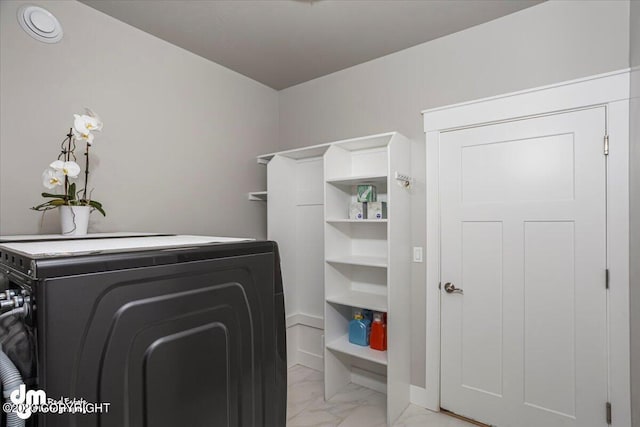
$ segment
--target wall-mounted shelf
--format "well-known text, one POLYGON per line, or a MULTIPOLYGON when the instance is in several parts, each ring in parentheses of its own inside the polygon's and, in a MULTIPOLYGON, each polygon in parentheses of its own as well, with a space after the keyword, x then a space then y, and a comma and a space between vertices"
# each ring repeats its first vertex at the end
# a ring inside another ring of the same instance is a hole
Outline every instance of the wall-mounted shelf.
POLYGON ((259 191, 255 192, 252 192, 248 193, 248 199, 251 201, 267 201, 268 192, 266 191, 259 191))
POLYGON ((335 185, 350 186, 360 184, 371 184, 382 183, 386 184, 387 180, 387 176, 385 175, 373 174, 375 175, 350 176, 327 179, 327 183, 335 185))
POLYGON ((384 294, 377 294, 368 292, 364 292, 352 290, 346 290, 339 294, 326 296, 326 300, 332 303, 376 311, 384 312, 388 312, 387 303, 387 296, 384 294))
POLYGON ((386 219, 327 219, 326 222, 329 223, 334 223, 338 224, 343 223, 360 223, 364 224, 371 223, 386 223, 389 221, 386 219))
POLYGON ((385 351, 372 350, 371 348, 357 345, 350 343, 348 339, 348 335, 344 335, 326 344, 327 349, 365 360, 386 366, 387 364, 387 352, 385 351))
POLYGON ((386 268, 388 264, 386 257, 376 256, 348 255, 338 256, 328 258, 325 260, 329 263, 334 263, 351 265, 366 266, 371 267, 386 268))

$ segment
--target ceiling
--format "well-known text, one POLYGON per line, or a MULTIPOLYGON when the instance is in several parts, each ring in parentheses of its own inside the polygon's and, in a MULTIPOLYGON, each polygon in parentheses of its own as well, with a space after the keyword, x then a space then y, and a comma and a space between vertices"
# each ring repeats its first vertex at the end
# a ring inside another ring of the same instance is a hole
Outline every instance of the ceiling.
POLYGON ((265 84, 279 90, 431 40, 474 26, 540 3, 540 0, 371 0, 367 1, 327 0, 229 0, 225 1, 163 0, 80 0, 88 5, 142 30, 265 84))

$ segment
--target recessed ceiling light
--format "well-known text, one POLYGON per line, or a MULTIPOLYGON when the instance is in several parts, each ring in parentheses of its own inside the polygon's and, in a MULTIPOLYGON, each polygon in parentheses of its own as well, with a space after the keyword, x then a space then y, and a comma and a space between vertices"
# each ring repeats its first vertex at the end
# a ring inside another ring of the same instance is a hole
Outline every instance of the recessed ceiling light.
POLYGON ((61 25, 54 15, 44 8, 32 5, 24 5, 18 9, 17 20, 25 32, 35 39, 47 43, 55 43, 60 41, 63 36, 63 31, 61 25))

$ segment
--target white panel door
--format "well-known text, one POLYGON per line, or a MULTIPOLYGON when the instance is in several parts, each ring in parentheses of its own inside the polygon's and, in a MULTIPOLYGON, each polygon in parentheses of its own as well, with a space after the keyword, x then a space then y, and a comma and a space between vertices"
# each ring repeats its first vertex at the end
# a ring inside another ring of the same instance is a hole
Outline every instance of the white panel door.
POLYGON ((461 415, 500 427, 585 427, 606 426, 605 409, 607 398, 607 323, 605 277, 606 261, 606 181, 603 142, 605 131, 605 112, 603 107, 441 133, 440 143, 441 265, 441 407, 461 415), (463 291, 449 293, 444 290, 447 281, 463 291))

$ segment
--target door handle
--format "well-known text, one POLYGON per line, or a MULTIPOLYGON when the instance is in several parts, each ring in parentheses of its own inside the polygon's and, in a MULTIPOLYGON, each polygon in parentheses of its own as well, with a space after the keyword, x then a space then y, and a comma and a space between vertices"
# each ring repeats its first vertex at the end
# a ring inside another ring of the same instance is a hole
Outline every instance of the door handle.
POLYGON ((456 288, 455 285, 449 282, 446 282, 444 286, 444 290, 448 293, 458 293, 463 294, 463 290, 459 288, 456 288))

